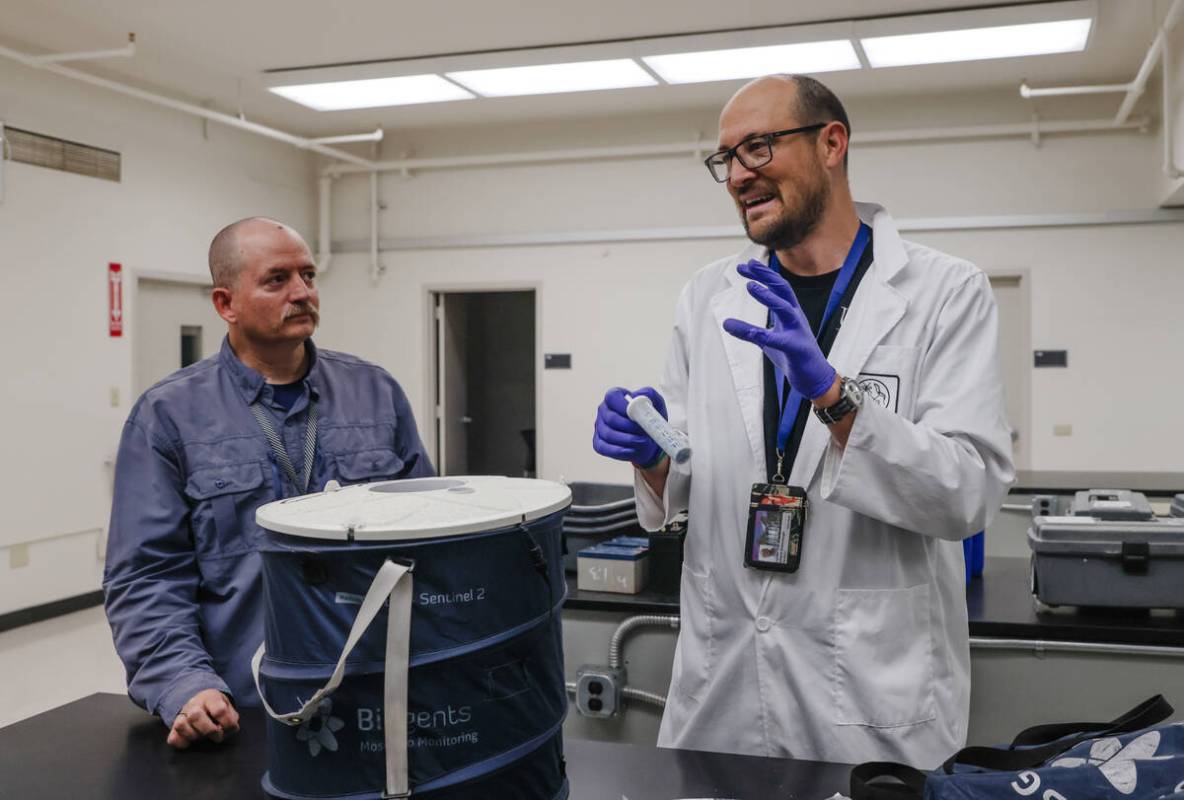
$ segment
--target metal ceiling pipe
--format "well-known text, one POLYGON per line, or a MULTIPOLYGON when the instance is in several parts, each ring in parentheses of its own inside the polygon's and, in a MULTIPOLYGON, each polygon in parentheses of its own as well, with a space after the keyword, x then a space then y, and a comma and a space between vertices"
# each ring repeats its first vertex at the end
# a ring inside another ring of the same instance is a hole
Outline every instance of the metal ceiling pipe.
POLYGON ((370 133, 354 134, 324 137, 318 137, 311 140, 316 143, 324 144, 359 143, 368 142, 381 142, 384 137, 384 132, 381 127, 370 133))
POLYGON ((1184 177, 1184 173, 1177 166, 1175 158, 1175 128, 1176 110, 1173 106, 1175 81, 1174 68, 1174 63, 1170 47, 1165 46, 1162 53, 1162 65, 1163 69, 1162 86, 1162 107, 1163 169, 1164 173, 1169 179, 1174 180, 1184 177))
POLYGON ((332 261, 331 244, 331 192, 332 176, 322 174, 319 179, 318 186, 319 223, 317 265, 318 275, 323 276, 328 270, 332 261))
POLYGON ((29 58, 37 65, 44 65, 50 63, 60 63, 68 61, 85 60, 95 60, 109 58, 126 58, 135 56, 135 33, 128 33, 128 44, 122 48, 102 50, 51 54, 33 56, 29 58))
POLYGON ((378 171, 370 170, 370 246, 371 278, 373 283, 377 284, 382 274, 382 270, 379 260, 378 225, 379 210, 378 197, 378 171))
MULTIPOLYGON (((716 144, 700 140, 662 144, 517 152, 472 156, 412 158, 374 162, 370 168, 341 164, 327 165, 322 173, 334 176, 372 172, 405 172, 417 170, 439 170, 654 157, 695 155, 714 150, 716 144)), ((852 137, 852 144, 866 145, 996 138, 1023 138, 1058 134, 1118 132, 1132 130, 1145 132, 1149 123, 1144 117, 1116 124, 1110 119, 1057 121, 1039 121, 985 125, 855 133, 852 137)))
POLYGON ((1112 84, 1034 88, 1023 82, 1020 87, 1020 96, 1026 98, 1104 93, 1126 93, 1123 101, 1114 119, 1115 123, 1121 125, 1127 121, 1136 103, 1144 91, 1153 70, 1166 48, 1166 33, 1174 29, 1184 11, 1184 0, 1174 0, 1154 38, 1134 79, 1127 84, 1112 84))
POLYGON ((1026 99, 1038 97, 1111 93, 1124 93, 1130 91, 1132 83, 1055 87, 1033 88, 1025 80, 1020 87, 1020 96, 1026 99))
POLYGON ((11 59, 30 67, 44 70, 160 106, 206 119, 282 142, 360 167, 371 169, 371 161, 346 152, 260 124, 153 93, 85 72, 53 63, 38 63, 38 58, 0 45, 0 56, 11 59))

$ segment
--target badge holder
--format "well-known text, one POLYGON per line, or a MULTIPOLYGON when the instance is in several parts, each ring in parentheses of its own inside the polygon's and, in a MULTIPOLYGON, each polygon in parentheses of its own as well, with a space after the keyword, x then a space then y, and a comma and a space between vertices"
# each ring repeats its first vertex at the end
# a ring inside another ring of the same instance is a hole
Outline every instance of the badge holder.
POLYGON ((808 503, 804 488, 786 485, 780 466, 783 456, 778 452, 778 470, 769 483, 755 483, 752 488, 746 538, 744 564, 746 568, 789 573, 797 572, 800 564, 808 503))

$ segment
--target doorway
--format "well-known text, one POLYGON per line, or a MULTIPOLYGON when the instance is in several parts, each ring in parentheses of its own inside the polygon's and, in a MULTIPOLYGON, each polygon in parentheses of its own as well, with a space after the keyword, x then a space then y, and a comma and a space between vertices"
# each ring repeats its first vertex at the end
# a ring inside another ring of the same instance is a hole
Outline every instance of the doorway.
POLYGON ((515 477, 534 477, 536 473, 536 294, 534 290, 513 291, 436 291, 430 296, 435 318, 434 352, 437 466, 441 475, 503 475, 515 477))
POLYGON ((134 367, 133 376, 137 396, 178 369, 217 353, 227 326, 216 313, 210 299, 210 287, 196 283, 139 278, 137 285, 132 330, 134 367))
POLYGON ((1030 311, 1027 274, 989 274, 988 277, 996 300, 999 332, 999 356, 1004 386, 1007 418, 1012 430, 1013 459, 1017 469, 1027 469, 1030 465, 1030 387, 1031 354, 1030 335, 1030 311))

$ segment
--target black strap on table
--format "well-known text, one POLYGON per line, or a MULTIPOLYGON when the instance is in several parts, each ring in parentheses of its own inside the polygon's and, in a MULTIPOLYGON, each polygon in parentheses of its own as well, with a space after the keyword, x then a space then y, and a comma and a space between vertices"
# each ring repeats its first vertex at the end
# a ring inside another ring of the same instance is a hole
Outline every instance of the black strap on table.
MULTIPOLYGON (((1175 709, 1160 695, 1156 695, 1109 722, 1058 723, 1031 727, 1021 732, 1007 748, 973 746, 962 749, 943 764, 941 770, 945 774, 953 774, 957 765, 1009 772, 1034 768, 1089 739, 1133 732, 1159 723, 1171 716, 1175 709)), ((851 774, 850 793, 852 800, 918 800, 922 798, 926 773, 906 765, 888 762, 869 762, 854 767, 851 774)))

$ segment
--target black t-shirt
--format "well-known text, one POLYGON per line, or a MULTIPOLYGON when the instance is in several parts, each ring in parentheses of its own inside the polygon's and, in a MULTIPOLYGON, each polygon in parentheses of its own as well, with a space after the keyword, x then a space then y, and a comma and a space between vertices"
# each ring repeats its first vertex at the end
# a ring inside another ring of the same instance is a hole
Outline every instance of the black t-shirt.
POLYGON ((272 389, 274 402, 282 407, 285 411, 289 411, 304 391, 304 379, 292 383, 282 384, 273 384, 272 389))
MULTIPOLYGON (((816 337, 832 290, 839 275, 840 269, 816 276, 796 276, 780 266, 780 273, 789 283, 816 337)), ((771 361, 766 357, 763 361, 764 375, 764 401, 763 416, 766 447, 766 462, 767 476, 772 477, 776 471, 776 449, 782 402, 788 398, 788 388, 784 385, 779 398, 775 371, 771 361)), ((799 447, 806 420, 810 411, 808 402, 803 404, 788 442, 782 472, 788 479, 799 447)), ((873 259, 872 238, 870 234, 864 252, 836 314, 840 314, 849 306, 857 288, 873 259)), ((837 330, 822 343, 823 354, 828 354, 837 330)))

